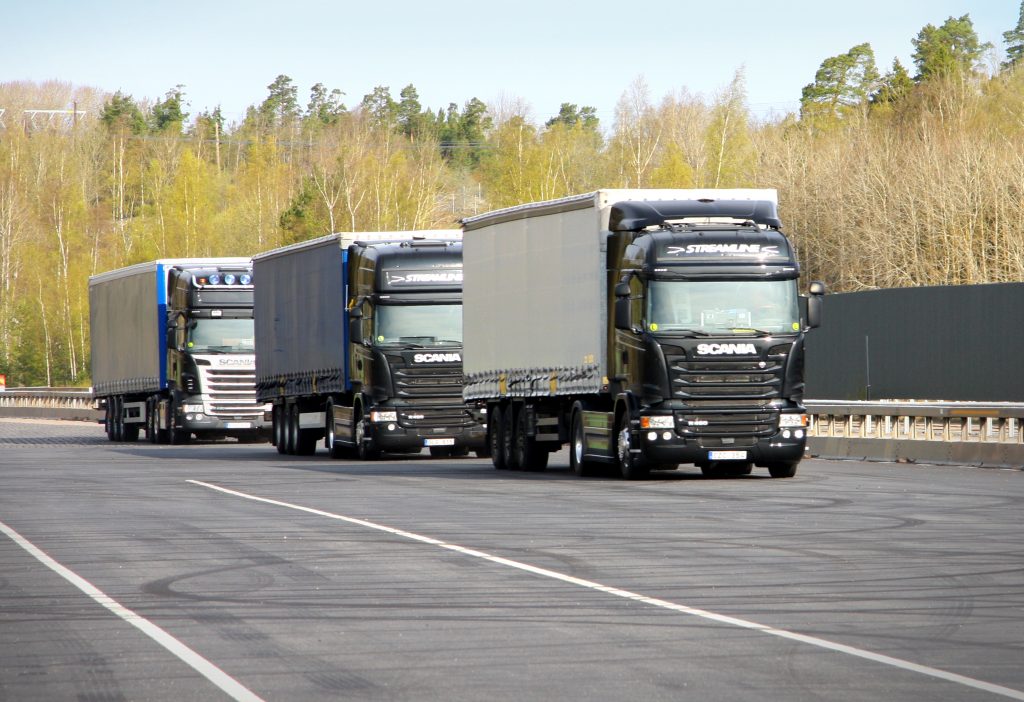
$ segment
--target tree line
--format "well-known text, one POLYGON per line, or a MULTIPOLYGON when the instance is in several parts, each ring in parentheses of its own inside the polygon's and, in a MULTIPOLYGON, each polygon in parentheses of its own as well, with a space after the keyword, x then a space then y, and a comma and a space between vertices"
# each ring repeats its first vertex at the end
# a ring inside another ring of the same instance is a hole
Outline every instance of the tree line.
POLYGON ((0 300, 0 370, 12 385, 89 384, 88 276, 157 257, 247 255, 337 231, 374 231, 457 227, 460 218, 486 210, 605 188, 777 187, 783 223, 797 245, 805 275, 839 292, 884 287, 1020 281, 1024 271, 1024 2, 1017 25, 1003 34, 1005 61, 992 62, 996 47, 980 42, 968 14, 924 27, 913 40, 913 67, 895 62, 882 73, 867 41, 823 61, 801 95, 799 112, 758 122, 748 109, 743 72, 710 98, 679 90, 656 99, 640 77, 623 90, 611 125, 602 125, 593 108, 568 103, 543 123, 531 120, 527 106, 514 100, 488 105, 476 98, 439 109, 423 107, 412 84, 394 95, 382 85, 348 108, 340 90, 314 85, 303 107, 292 79, 282 74, 267 86, 267 97, 232 125, 216 110, 188 115, 181 85, 152 102, 59 83, 0 83, 0 300), (20 116, 27 107, 73 107, 75 117, 59 126, 40 126, 20 116))

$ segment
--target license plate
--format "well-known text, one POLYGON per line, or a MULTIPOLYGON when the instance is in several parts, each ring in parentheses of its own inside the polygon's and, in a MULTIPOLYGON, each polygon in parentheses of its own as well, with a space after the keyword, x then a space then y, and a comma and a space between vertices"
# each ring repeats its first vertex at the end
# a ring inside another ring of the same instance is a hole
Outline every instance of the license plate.
POLYGON ((424 440, 424 445, 428 447, 439 446, 454 446, 455 442, 455 438, 449 437, 447 438, 429 438, 424 440))
POLYGON ((253 428, 252 423, 248 422, 225 422, 225 428, 230 429, 249 429, 253 428))
POLYGON ((747 460, 747 451, 709 451, 708 458, 710 460, 747 460))

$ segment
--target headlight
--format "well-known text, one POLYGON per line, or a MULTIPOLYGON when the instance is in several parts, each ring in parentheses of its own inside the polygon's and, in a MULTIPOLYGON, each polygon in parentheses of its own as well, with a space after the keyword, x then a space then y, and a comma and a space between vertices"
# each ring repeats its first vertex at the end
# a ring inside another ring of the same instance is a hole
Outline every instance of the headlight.
POLYGON ((640 426, 644 429, 655 429, 659 428, 664 429, 669 429, 674 428, 674 417, 670 415, 668 416, 642 416, 640 420, 640 426))
POLYGON ((779 425, 781 427, 802 427, 807 426, 808 423, 807 414, 781 414, 779 425))
POLYGON ((397 411, 392 410, 390 411, 371 411, 370 417, 372 422, 397 422, 397 411))
POLYGON ((189 413, 202 413, 204 408, 202 404, 184 404, 182 408, 184 412, 189 413))

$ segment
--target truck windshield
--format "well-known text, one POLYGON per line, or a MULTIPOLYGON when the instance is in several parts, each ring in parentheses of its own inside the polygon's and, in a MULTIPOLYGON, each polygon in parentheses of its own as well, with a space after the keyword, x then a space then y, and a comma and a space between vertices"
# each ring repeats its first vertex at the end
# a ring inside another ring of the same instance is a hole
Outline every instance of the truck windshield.
POLYGON ((225 319, 202 319, 194 320, 189 332, 187 344, 188 350, 194 353, 254 353, 254 328, 252 319, 225 319))
POLYGON ((374 323, 374 338, 377 345, 433 346, 462 344, 462 304, 438 304, 436 305, 381 305, 376 308, 374 323))
POLYGON ((740 335, 753 333, 792 334, 800 329, 798 299, 795 279, 778 281, 650 281, 647 305, 647 328, 654 332, 678 332, 715 335, 740 335))

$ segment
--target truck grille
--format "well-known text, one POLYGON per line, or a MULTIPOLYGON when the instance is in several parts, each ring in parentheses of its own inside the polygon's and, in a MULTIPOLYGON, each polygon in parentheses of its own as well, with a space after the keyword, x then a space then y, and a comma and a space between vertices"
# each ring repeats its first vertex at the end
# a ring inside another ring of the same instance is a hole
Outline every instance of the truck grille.
POLYGON ((255 386, 255 370, 227 368, 214 368, 199 366, 202 377, 203 396, 211 415, 222 419, 262 417, 262 405, 257 404, 255 386))
POLYGON ((393 367, 393 375, 397 397, 407 399, 429 398, 462 399, 462 391, 463 377, 461 364, 454 366, 408 367, 393 367))
POLYGON ((697 439, 703 447, 739 445, 722 439, 751 438, 771 436, 778 428, 778 411, 770 406, 771 401, 781 397, 786 357, 789 347, 776 347, 764 358, 749 358, 702 360, 689 360, 683 355, 667 356, 672 396, 683 401, 687 409, 675 412, 676 429, 681 436, 697 439))
POLYGON ((474 426, 475 422, 463 406, 459 405, 418 405, 414 406, 401 406, 397 408, 399 425, 407 429, 427 430, 437 428, 453 428, 474 426))

